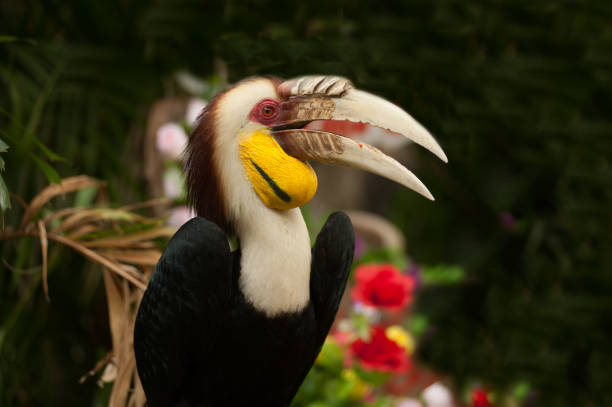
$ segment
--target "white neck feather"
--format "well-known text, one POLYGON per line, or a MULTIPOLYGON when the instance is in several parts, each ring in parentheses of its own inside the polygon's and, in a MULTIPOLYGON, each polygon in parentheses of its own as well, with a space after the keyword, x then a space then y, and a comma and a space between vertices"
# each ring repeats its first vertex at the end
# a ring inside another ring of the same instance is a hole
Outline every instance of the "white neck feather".
POLYGON ((243 216, 236 226, 241 246, 241 270, 239 286, 246 299, 257 309, 264 312, 269 316, 301 311, 309 302, 311 255, 309 234, 299 208, 283 211, 271 210, 260 203, 243 216))

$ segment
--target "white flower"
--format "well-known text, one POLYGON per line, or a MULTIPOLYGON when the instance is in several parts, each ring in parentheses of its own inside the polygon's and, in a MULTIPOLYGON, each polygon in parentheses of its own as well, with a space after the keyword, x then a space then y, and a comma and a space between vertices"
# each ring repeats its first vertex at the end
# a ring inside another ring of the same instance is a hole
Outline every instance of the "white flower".
POLYGON ((365 315, 371 323, 378 323, 381 318, 380 312, 374 307, 368 306, 359 301, 353 301, 353 308, 354 312, 365 315))
POLYGON ((397 400, 393 407, 423 407, 422 403, 417 399, 411 398, 404 398, 397 400))
POLYGON ((424 389, 422 393, 422 397, 427 407, 453 407, 454 405, 452 395, 449 389, 438 381, 424 389))
POLYGON ((187 144, 187 135, 183 127, 178 124, 173 122, 169 122, 160 127, 157 132, 156 144, 158 149, 166 158, 174 160, 180 159, 181 155, 187 144))
POLYGON ((182 88, 188 92, 193 95, 197 95, 202 94, 210 89, 210 85, 205 81, 199 78, 191 73, 187 71, 180 71, 175 73, 175 77, 178 83, 182 88))
POLYGON ((179 198, 183 198, 185 194, 185 180, 182 172, 176 167, 170 167, 164 172, 163 177, 163 182, 164 196, 175 199, 179 198))
POLYGON ((192 98, 189 102, 187 108, 185 119, 187 123, 191 128, 195 125, 198 118, 200 114, 207 104, 203 99, 197 98, 192 98))
POLYGON ((194 213, 189 207, 182 205, 184 206, 179 206, 175 207, 170 210, 170 216, 167 221, 168 224, 172 226, 179 227, 191 219, 195 217, 194 213))

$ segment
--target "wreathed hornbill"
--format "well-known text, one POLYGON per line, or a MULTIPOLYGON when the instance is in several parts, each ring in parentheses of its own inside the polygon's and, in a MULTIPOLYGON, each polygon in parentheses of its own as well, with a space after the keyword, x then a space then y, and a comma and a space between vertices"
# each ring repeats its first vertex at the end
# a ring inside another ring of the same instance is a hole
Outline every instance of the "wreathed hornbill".
POLYGON ((401 108, 377 96, 355 89, 347 79, 331 76, 307 76, 285 81, 261 77, 244 80, 216 97, 203 111, 187 147, 186 174, 189 197, 199 216, 182 226, 170 241, 151 278, 139 308, 135 326, 134 343, 138 372, 150 407, 171 406, 288 406, 318 354, 334 320, 350 269, 354 247, 354 235, 349 218, 341 212, 330 215, 311 250, 308 231, 299 208, 312 198, 317 188, 317 177, 307 161, 312 160, 355 167, 386 177, 433 199, 426 187, 407 169, 372 146, 329 132, 304 129, 305 125, 314 120, 341 120, 367 123, 407 137, 446 161, 446 156, 432 136, 401 108), (236 234, 240 248, 231 252, 227 236, 236 234))

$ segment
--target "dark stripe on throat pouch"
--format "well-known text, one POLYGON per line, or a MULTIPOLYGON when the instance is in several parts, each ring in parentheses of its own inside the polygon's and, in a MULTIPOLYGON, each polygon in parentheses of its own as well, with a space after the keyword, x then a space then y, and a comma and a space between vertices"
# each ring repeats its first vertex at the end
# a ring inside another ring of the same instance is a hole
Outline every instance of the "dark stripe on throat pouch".
POLYGON ((250 160, 254 167, 268 184, 272 189, 275 194, 282 200, 286 202, 291 202, 291 197, 285 191, 281 189, 271 177, 260 167, 251 159, 250 160))

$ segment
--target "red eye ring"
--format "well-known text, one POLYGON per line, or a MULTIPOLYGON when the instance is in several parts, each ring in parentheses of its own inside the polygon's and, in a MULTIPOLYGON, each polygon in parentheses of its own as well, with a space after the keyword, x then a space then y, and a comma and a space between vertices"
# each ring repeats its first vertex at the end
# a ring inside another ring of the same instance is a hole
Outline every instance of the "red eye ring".
POLYGON ((278 100, 270 99, 263 99, 253 108, 249 116, 251 120, 265 125, 266 126, 271 126, 279 120, 281 109, 280 103, 278 100))

